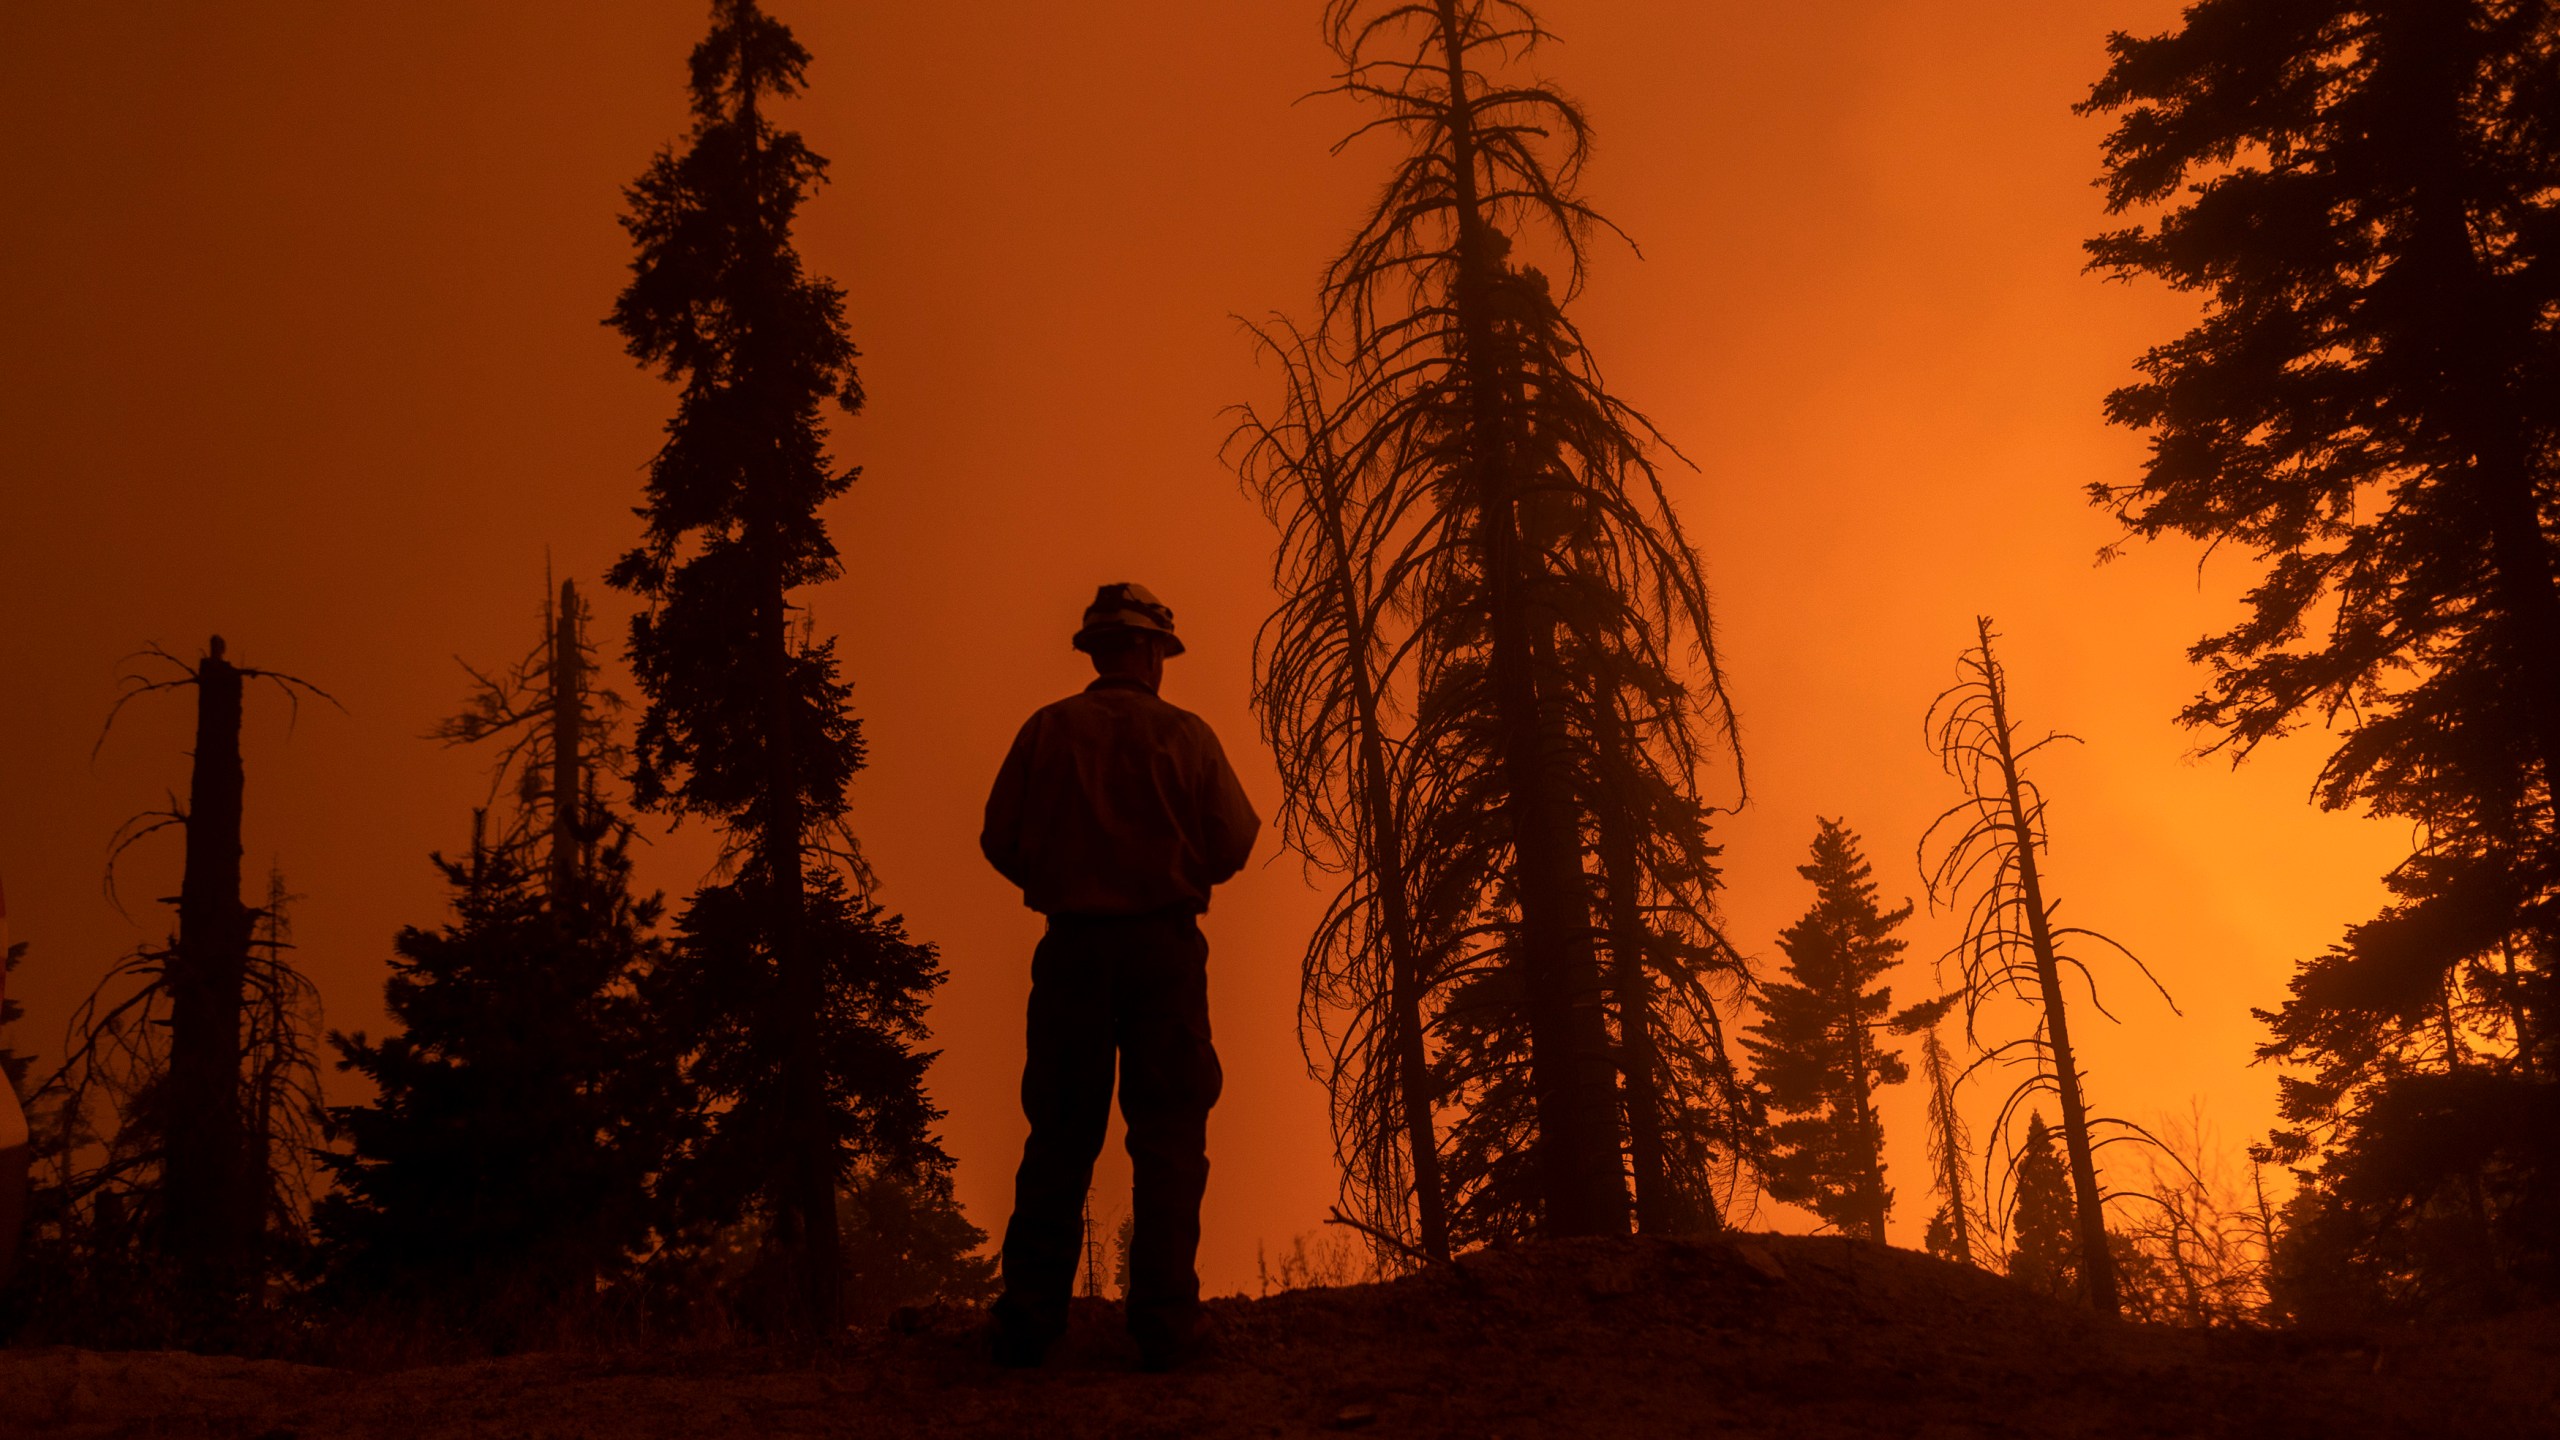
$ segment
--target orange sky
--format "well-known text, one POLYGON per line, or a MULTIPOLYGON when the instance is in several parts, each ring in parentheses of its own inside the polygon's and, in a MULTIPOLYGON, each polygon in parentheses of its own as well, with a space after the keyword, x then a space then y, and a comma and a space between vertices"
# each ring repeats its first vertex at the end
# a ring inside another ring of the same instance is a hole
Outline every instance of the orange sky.
MULTIPOLYGON (((151 843, 127 862, 128 921, 99 892, 107 836, 185 782, 183 698, 140 706, 90 763, 121 656, 153 640, 190 654, 218 629, 241 657, 327 686, 348 713, 253 705, 249 864, 282 863, 331 1025, 375 1028, 390 932, 440 914, 428 850, 463 843, 483 761, 419 738, 463 696, 455 655, 490 664, 530 646, 545 565, 590 580, 633 540, 641 471, 673 398, 599 324, 625 274, 618 191, 683 126, 683 57, 705 21, 700 0, 407 0, 355 6, 93 2, 0 11, 0 739, 0 850, 35 1041, 51 1049, 70 1005, 116 955, 164 930, 177 846, 151 843)), ((1733 938, 1766 959, 1810 889, 1793 875, 1820 812, 1862 830, 1888 896, 1917 893, 1916 832, 1952 795, 1921 743, 1920 718, 1982 610, 1999 619, 2022 713, 2088 739, 2044 765, 2056 836, 2049 882, 2073 921, 2111 929, 2171 984, 2185 1017, 2117 982, 2123 1026, 2086 1029, 2094 1102, 2139 1119, 2203 1103, 2233 1146, 2270 1119, 2274 1077, 2245 1063, 2292 961, 2371 909, 2403 836, 2304 804, 2318 744, 2294 741, 2234 774, 2169 722, 2196 683, 2181 648, 2227 614, 2245 571, 2168 545, 2093 567, 2111 529, 2080 487, 2131 473, 2140 443, 2100 424, 2099 397, 2189 313, 2178 299, 2081 276, 2100 126, 2067 110, 2101 68, 2104 32, 2169 24, 2170 0, 1550 1, 1547 68, 1588 104, 1601 142, 1588 190, 1645 251, 1604 250, 1578 315, 1614 383, 1698 463, 1673 483, 1707 561, 1752 772, 1751 808, 1726 826, 1733 938)), ((854 814, 893 904, 948 960, 931 1082, 971 1216, 1000 1226, 1022 1126, 1013 1097, 1034 918, 974 852, 983 789, 1021 717, 1082 681, 1064 638, 1096 581, 1139 578, 1170 601, 1192 646, 1166 690, 1217 726, 1266 815, 1278 797, 1245 708, 1251 635, 1268 606, 1269 530, 1217 460, 1227 406, 1270 394, 1233 316, 1306 309, 1315 277, 1380 172, 1384 151, 1326 152, 1359 115, 1328 98, 1314 2, 924 5, 775 0, 816 56, 813 94, 788 114, 836 170, 799 232, 807 262, 844 284, 872 405, 835 440, 866 478, 831 514, 849 574, 813 597, 820 629, 838 634, 873 751, 854 814)), ((1321 1097, 1296 1049, 1294 967, 1319 899, 1270 847, 1210 915, 1215 1019, 1230 1081, 1214 1123, 1203 1273, 1213 1291, 1252 1285, 1256 1248, 1315 1228, 1335 1187, 1321 1097)), ((1915 1243, 1929 1207, 1916 1095, 1890 1106, 1896 1239, 1915 1243)), ((645 878, 681 894, 708 858, 691 830, 653 847, 645 878)), ((1915 955, 1949 938, 1924 917, 1915 955)))

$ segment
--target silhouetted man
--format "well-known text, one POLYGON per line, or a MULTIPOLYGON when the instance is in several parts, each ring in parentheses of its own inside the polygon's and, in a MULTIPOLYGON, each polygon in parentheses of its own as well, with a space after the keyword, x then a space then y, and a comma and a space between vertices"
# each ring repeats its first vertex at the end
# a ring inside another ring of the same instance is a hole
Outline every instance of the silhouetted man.
POLYGON ((1239 871, 1260 825, 1209 725, 1157 696, 1165 659, 1183 653, 1170 611, 1141 585, 1103 585, 1072 642, 1090 656, 1099 677, 1081 693, 1038 710, 1019 732, 988 799, 981 849, 1049 923, 1034 956, 1022 1101, 1030 1126, 1003 1252, 1005 1291, 997 1306, 996 1359, 1008 1365, 1037 1365, 1062 1331, 1082 1247, 1084 1202, 1107 1127, 1116 1061, 1134 1188, 1127 1323, 1149 1368, 1172 1368, 1194 1351, 1197 1336, 1199 1208, 1207 1177, 1205 1122, 1223 1081, 1211 1040, 1205 981, 1206 943, 1197 925, 1213 886, 1239 871))

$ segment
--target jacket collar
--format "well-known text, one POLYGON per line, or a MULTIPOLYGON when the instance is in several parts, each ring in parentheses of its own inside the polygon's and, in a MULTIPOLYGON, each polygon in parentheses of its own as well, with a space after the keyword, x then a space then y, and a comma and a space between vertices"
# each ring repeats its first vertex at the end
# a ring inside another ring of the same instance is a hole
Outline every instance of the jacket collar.
POLYGON ((1089 693, 1109 689, 1129 689, 1152 695, 1157 694, 1157 688, 1136 677, 1116 676, 1100 676, 1085 687, 1085 692, 1089 693))

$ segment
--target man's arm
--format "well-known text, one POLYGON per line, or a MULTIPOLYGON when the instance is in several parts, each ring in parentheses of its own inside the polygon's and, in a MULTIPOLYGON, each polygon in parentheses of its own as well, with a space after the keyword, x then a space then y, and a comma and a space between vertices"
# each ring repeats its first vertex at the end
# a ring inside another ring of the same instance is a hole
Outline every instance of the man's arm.
POLYGON ((1220 883, 1237 874, 1248 860, 1261 823, 1213 730, 1204 723, 1196 723, 1205 750, 1207 793, 1201 796, 1202 853, 1209 863, 1211 883, 1220 883))
POLYGON ((1037 746, 1038 717, 1037 713, 1021 727, 997 775, 986 804, 980 842, 982 853, 1003 876, 1019 887, 1026 884, 1021 865, 1021 839, 1022 815, 1030 771, 1037 746))

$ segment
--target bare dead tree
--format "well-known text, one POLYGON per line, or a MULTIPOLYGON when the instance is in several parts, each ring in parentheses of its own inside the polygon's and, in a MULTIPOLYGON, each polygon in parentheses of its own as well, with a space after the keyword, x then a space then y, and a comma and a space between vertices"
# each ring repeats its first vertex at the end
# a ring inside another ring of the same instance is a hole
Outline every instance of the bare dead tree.
POLYGON ((171 1128, 186 1123, 195 1109, 174 1092, 175 944, 143 946, 114 964, 70 1017, 64 1061, 29 1096, 45 1173, 39 1182, 42 1237, 79 1258, 102 1284, 112 1275, 170 1276, 182 1297, 216 1312, 287 1275, 307 1237, 322 1129, 315 1045, 322 1026, 318 991, 291 958, 290 896, 278 871, 271 874, 266 905, 249 909, 251 932, 241 973, 239 1065, 229 1096, 241 1121, 240 1146, 231 1168, 248 1194, 237 1201, 250 1218, 228 1287, 208 1294, 193 1288, 203 1275, 169 1252, 173 1210, 187 1198, 170 1187, 171 1128))
POLYGON ((322 1030, 322 1004, 316 987, 287 953, 294 950, 291 896, 281 869, 270 871, 266 902, 256 913, 244 1008, 242 1094, 251 1162, 263 1187, 261 1235, 263 1269, 271 1270, 307 1242, 318 1175, 317 1156, 324 1141, 324 1112, 315 1047, 322 1030))
POLYGON ((1959 658, 1959 681, 1934 700, 1926 722, 1932 748, 1965 797, 1934 820, 1918 846, 1931 904, 1955 909, 1964 918, 1961 937, 1941 961, 1956 965, 1968 1038, 1984 1051, 1974 1064, 2015 1063, 2026 1071, 2001 1104, 1995 1135, 2004 1137, 2018 1108, 2031 1096, 2049 1092, 2058 1098, 2074 1195, 2083 1287, 2090 1304, 2104 1315, 2119 1314, 2121 1306, 2107 1239, 2104 1200, 2094 1162, 2093 1126, 2072 1041, 2062 976, 2066 970, 2080 975, 2091 1005, 2106 1014, 2086 965, 2069 951, 2069 941, 2085 941, 2127 959, 2167 999, 2167 993, 2133 953, 2093 929, 2055 924, 2058 902, 2047 897, 2042 870, 2048 839, 2044 794, 2026 772, 2024 763, 2047 746, 2077 738, 2054 731, 2029 744, 2019 745, 2004 674, 1994 654, 1991 621, 1980 617, 1976 644, 1959 658), (2001 996, 2032 1005, 2038 1020, 2030 1033, 1983 1047, 1984 1006, 2001 996))
POLYGON ((1283 778, 1282 834, 1311 867, 1343 878, 1310 943, 1303 972, 1301 1031, 1322 1049, 1349 1214, 1339 1217, 1389 1252, 1416 1249, 1427 1260, 1447 1261, 1450 1251, 1423 1002, 1430 982, 1409 879, 1407 794, 1396 782, 1401 740, 1391 730, 1392 653, 1382 595, 1395 593, 1411 557, 1391 555, 1399 512, 1421 498, 1393 490, 1394 471, 1375 465, 1349 471, 1334 444, 1335 431, 1349 419, 1328 404, 1321 355, 1286 322, 1256 333, 1285 376, 1283 400, 1271 419, 1244 409, 1237 428, 1238 468, 1282 535, 1273 574, 1281 604, 1257 636, 1255 704, 1283 778))
POLYGON ((1952 993, 1907 1008, 1895 1016, 1891 1026, 1900 1033, 1918 1035, 1921 1041, 1924 1078, 1929 1086, 1928 1119, 1930 1157, 1941 1194, 1948 1246, 1954 1257, 1967 1265, 1976 1264, 1972 1240, 1974 1228, 1967 1175, 1972 1139, 1955 1099, 1959 1073, 1937 1027, 1960 997, 1952 993))
POLYGON ((280 1083, 296 1062, 308 1068, 308 1030, 266 1024, 273 1004, 290 1020, 308 986, 256 932, 265 914, 240 898, 245 779, 240 743, 245 685, 254 678, 270 681, 298 708, 301 694, 328 695, 291 675, 236 665, 218 635, 192 666, 154 646, 141 653, 149 668, 128 671, 100 736, 101 746, 126 705, 149 694, 192 687, 198 700, 188 801, 128 822, 111 845, 108 879, 112 895, 114 861, 140 839, 172 825, 184 831, 185 861, 173 943, 141 950, 114 966, 76 1016, 57 1084, 67 1126, 83 1125, 93 1095, 108 1099, 120 1117, 104 1159, 71 1193, 104 1189, 126 1195, 123 1209, 149 1211, 145 1233, 194 1304, 219 1307, 247 1297, 259 1278, 270 1210, 272 1151, 252 1122, 253 1072, 265 1070, 280 1083))
POLYGON ((2141 1178, 2126 1193, 2128 1221, 2120 1227, 2137 1274, 2126 1288, 2128 1310, 2145 1320, 2194 1326, 2231 1326, 2249 1323, 2264 1309, 2274 1230, 2258 1168, 2253 1161, 2250 1194, 2242 1195, 2225 1156, 2217 1154, 2200 1103, 2187 1114, 2148 1127, 2141 1178))
POLYGON ((543 604, 542 641, 509 668, 486 671, 461 661, 474 686, 464 711, 434 726, 431 737, 456 745, 494 742, 498 747, 491 768, 491 798, 501 789, 513 789, 515 804, 500 811, 504 827, 488 842, 508 851, 540 849, 532 867, 545 876, 557 909, 573 902, 611 825, 598 794, 599 777, 617 772, 628 760, 611 720, 625 708, 620 695, 596 685, 594 650, 586 635, 591 613, 574 580, 563 579, 543 604))

